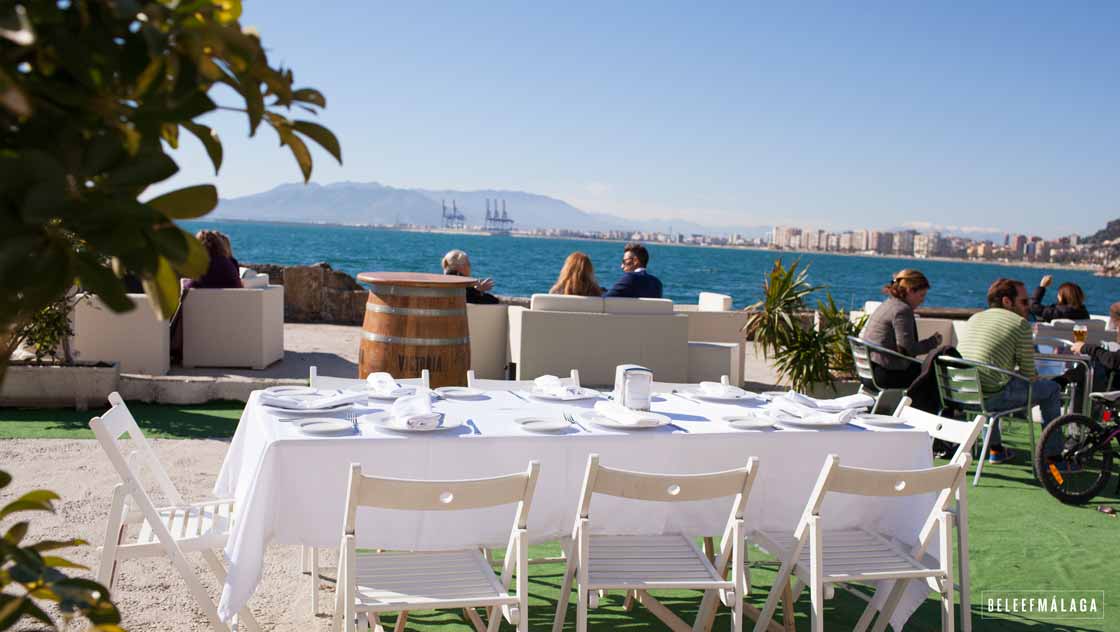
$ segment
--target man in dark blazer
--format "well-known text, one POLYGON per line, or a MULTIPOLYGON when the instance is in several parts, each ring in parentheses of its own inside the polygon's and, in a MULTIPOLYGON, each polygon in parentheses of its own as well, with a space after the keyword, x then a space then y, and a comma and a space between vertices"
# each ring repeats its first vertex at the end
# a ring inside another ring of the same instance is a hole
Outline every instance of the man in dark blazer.
POLYGON ((659 279, 647 272, 646 268, 649 258, 648 252, 644 246, 638 243, 631 242, 626 244, 621 267, 624 274, 604 296, 609 297, 646 298, 662 298, 662 285, 659 279))

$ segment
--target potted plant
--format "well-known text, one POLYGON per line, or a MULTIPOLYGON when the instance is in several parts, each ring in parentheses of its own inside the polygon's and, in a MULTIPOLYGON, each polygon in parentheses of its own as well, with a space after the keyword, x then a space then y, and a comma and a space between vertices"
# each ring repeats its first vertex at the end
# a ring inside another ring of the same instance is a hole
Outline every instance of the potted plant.
POLYGON ((11 347, 1 351, 11 357, 21 345, 25 350, 22 356, 13 357, 7 378, 0 387, 0 404, 28 406, 73 406, 79 410, 86 410, 90 401, 102 401, 117 388, 119 380, 119 366, 115 363, 83 363, 75 361, 69 340, 73 334, 72 313, 78 301, 90 299, 85 295, 70 291, 41 309, 17 328, 7 343, 11 347))
POLYGON ((742 331, 762 347, 764 356, 771 360, 781 379, 795 390, 809 394, 838 394, 837 381, 851 377, 853 365, 846 337, 857 333, 862 326, 862 321, 852 322, 845 311, 838 307, 830 293, 826 289, 824 301, 818 300, 815 318, 809 319, 808 302, 810 295, 824 288, 810 284, 808 277, 808 266, 800 267, 800 259, 786 268, 779 257, 765 278, 761 300, 745 308, 750 314, 742 331), (827 388, 829 393, 820 393, 827 388))

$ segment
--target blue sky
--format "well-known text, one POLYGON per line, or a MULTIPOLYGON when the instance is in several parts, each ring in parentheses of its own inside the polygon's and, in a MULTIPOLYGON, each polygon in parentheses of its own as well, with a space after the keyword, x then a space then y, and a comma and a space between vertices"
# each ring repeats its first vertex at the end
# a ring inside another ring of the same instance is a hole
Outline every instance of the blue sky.
MULTIPOLYGON (((558 197, 587 210, 632 217, 684 218, 713 225, 816 225, 835 228, 916 225, 989 227, 1051 236, 1091 232, 1120 214, 1120 4, 1107 2, 897 2, 730 4, 630 3, 466 3, 301 2, 246 0, 242 23, 258 28, 274 62, 293 67, 298 84, 320 88, 329 102, 320 119, 342 139, 344 166, 317 152, 314 181, 375 181, 398 187, 524 190, 558 197)), ((223 198, 255 193, 300 178, 296 166, 268 129, 247 140, 245 120, 229 112, 209 116, 225 144, 226 164, 217 178, 194 138, 184 142, 174 186, 216 181, 223 198)))

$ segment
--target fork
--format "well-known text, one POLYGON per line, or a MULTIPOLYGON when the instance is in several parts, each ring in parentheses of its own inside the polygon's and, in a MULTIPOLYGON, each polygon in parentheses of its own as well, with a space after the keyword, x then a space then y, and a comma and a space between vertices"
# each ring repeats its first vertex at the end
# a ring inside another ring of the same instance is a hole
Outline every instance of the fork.
POLYGON ((575 420, 573 415, 565 411, 563 414, 564 419, 570 424, 575 426, 586 432, 588 431, 584 426, 575 420))
POLYGON ((356 433, 360 433, 358 422, 358 416, 356 412, 352 410, 347 412, 347 419, 352 425, 353 429, 356 433))

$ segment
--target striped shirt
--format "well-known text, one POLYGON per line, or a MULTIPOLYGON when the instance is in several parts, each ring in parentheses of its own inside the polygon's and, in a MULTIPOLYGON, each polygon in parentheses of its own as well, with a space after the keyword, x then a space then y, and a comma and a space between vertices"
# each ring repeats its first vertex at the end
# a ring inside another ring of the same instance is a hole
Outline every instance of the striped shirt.
MULTIPOLYGON (((1029 378, 1037 375, 1034 359, 1033 333, 1030 324, 1015 312, 1001 308, 990 308, 972 316, 967 322, 967 330, 957 346, 963 358, 977 361, 1015 372, 1029 378)), ((981 389, 987 396, 1001 391, 1011 378, 1005 375, 980 369, 981 389)))

